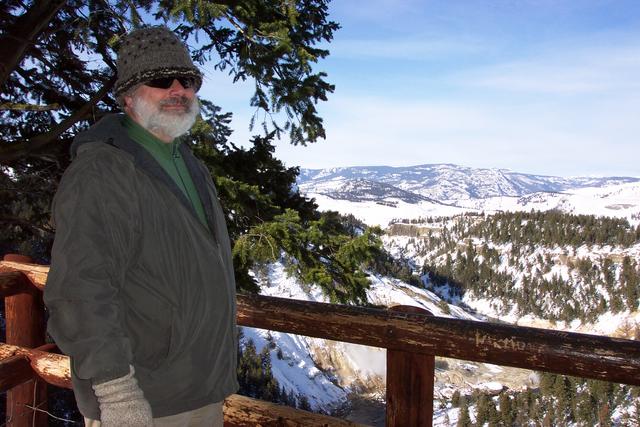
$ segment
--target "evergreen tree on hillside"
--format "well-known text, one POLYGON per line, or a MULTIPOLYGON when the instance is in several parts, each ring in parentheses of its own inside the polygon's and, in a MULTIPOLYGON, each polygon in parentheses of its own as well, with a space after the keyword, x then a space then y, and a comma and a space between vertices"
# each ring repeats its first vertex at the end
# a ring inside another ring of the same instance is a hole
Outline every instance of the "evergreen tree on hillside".
POLYGON ((459 427, 472 427, 472 424, 469 412, 468 400, 466 396, 461 396, 459 400, 459 411, 458 420, 456 426, 459 427))
POLYGON ((546 246, 563 245, 579 246, 583 244, 614 245, 628 246, 639 241, 636 229, 631 227, 627 220, 614 218, 567 214, 560 211, 552 210, 543 212, 501 212, 488 217, 483 221, 470 226, 464 237, 471 235, 481 236, 486 240, 502 243, 510 243, 518 245, 525 243, 541 244, 546 246))
POLYGON ((264 346, 259 355, 263 380, 261 384, 261 399, 262 399, 274 402, 280 402, 281 400, 280 389, 278 381, 273 376, 269 346, 264 346))
POLYGON ((453 407, 459 407, 460 405, 460 401, 461 395, 459 390, 457 388, 453 393, 451 399, 451 403, 453 407))
POLYGON ((258 354, 253 340, 248 340, 243 347, 241 346, 238 352, 238 380, 240 384, 240 393, 247 396, 256 398, 260 395, 261 391, 260 385, 263 381, 264 377, 261 360, 258 354))
POLYGON ((476 403, 476 424, 481 425, 489 421, 490 416, 492 412, 490 409, 491 406, 495 410, 495 405, 488 396, 484 392, 477 397, 476 403))
POLYGON ((254 341, 250 339, 239 346, 238 353, 237 376, 240 387, 239 394, 276 403, 285 404, 296 407, 296 400, 291 401, 285 389, 280 387, 278 381, 274 378, 271 366, 271 359, 269 347, 265 346, 258 354, 254 341))
POLYGON ((622 263, 622 267, 620 281, 627 307, 630 311, 634 311, 638 309, 638 300, 640 297, 640 275, 638 272, 638 264, 628 256, 625 256, 622 263))
POLYGON ((512 426, 515 420, 516 415, 512 401, 508 394, 503 392, 499 397, 499 414, 502 425, 507 426, 512 426))
POLYGON ((303 395, 304 394, 299 394, 297 400, 298 402, 297 407, 302 410, 310 411, 311 410, 311 406, 307 396, 303 395))

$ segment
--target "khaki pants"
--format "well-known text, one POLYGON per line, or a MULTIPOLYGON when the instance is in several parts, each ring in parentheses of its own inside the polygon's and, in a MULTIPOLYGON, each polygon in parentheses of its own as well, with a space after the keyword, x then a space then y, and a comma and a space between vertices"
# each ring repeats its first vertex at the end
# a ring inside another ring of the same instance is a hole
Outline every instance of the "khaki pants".
MULTIPOLYGON (((211 404, 198 409, 166 417, 154 418, 154 427, 223 427, 223 417, 222 402, 211 404)), ((85 427, 100 427, 102 422, 85 418, 85 427)))

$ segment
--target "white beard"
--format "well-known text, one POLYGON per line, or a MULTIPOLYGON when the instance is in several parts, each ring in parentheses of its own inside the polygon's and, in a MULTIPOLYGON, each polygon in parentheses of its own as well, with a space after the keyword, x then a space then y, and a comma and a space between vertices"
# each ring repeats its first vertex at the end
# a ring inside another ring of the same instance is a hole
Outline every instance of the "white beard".
POLYGON ((177 103, 188 101, 181 97, 170 98, 161 102, 157 105, 151 103, 141 96, 134 96, 131 108, 134 113, 143 127, 152 133, 165 135, 173 139, 186 133, 191 129, 199 113, 200 108, 198 100, 194 97, 187 107, 184 113, 174 112, 166 112, 161 109, 162 105, 177 103))

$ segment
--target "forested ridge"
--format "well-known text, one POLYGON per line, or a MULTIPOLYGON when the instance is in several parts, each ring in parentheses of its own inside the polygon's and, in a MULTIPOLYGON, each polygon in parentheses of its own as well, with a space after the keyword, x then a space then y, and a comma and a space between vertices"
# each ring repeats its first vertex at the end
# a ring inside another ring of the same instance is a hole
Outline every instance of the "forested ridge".
POLYGON ((542 212, 504 212, 491 215, 468 214, 452 218, 427 218, 417 221, 396 222, 389 233, 409 235, 402 250, 415 256, 422 264, 422 271, 429 279, 428 284, 436 288, 446 285, 456 294, 488 299, 496 312, 503 315, 512 312, 520 316, 530 314, 543 319, 570 321, 576 319, 593 322, 600 314, 637 310, 640 297, 640 268, 637 256, 640 246, 640 227, 634 227, 623 219, 568 214, 557 211, 542 212))
POLYGON ((477 391, 469 395, 461 395, 457 390, 447 404, 459 409, 458 421, 455 425, 459 427, 467 427, 487 425, 491 427, 532 426, 610 426, 614 425, 629 426, 640 426, 640 388, 601 381, 584 379, 541 372, 539 375, 539 386, 522 391, 504 390, 496 396, 477 391), (471 414, 475 421, 471 422, 471 414))
MULTIPOLYGON (((528 315, 552 321, 573 321, 592 322, 605 313, 638 312, 640 300, 640 226, 633 226, 625 219, 570 214, 558 211, 542 212, 501 212, 493 214, 467 214, 454 217, 433 217, 410 220, 396 220, 389 226, 386 246, 413 266, 422 276, 422 283, 451 302, 485 299, 497 315, 515 314, 515 318, 528 315)), ((496 395, 477 390, 466 395, 457 390, 451 399, 442 400, 441 409, 458 408, 457 419, 449 425, 462 426, 557 426, 564 425, 587 426, 640 426, 640 388, 612 383, 539 372, 539 384, 521 389, 505 389, 496 395)), ((625 338, 640 340, 640 324, 626 321, 614 333, 625 338)))

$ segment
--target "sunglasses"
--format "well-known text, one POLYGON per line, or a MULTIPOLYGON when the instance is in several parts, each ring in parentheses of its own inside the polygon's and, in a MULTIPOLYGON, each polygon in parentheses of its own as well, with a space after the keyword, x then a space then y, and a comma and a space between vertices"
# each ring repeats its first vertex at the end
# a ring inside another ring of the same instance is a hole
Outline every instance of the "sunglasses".
POLYGON ((171 77, 157 78, 146 82, 143 84, 149 87, 162 89, 166 89, 170 88, 174 80, 177 80, 183 88, 187 89, 191 88, 196 89, 198 84, 197 79, 192 77, 174 76, 169 76, 171 77))

